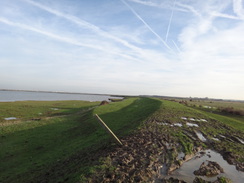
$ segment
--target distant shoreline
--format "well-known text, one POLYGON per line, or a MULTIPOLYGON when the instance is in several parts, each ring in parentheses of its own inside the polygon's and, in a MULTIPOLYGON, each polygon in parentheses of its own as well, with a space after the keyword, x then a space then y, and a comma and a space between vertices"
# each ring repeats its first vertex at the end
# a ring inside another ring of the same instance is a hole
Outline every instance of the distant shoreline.
POLYGON ((112 96, 123 97, 127 95, 123 95, 107 94, 103 94, 87 93, 72 92, 58 91, 47 91, 39 90, 41 91, 37 90, 25 90, 9 89, 0 89, 0 91, 14 91, 19 92, 17 91, 22 92, 32 92, 47 93, 51 93, 66 94, 70 94, 85 95, 93 95, 108 96, 112 96))
POLYGON ((71 92, 59 91, 55 91, 31 90, 26 90, 8 89, 0 89, 0 91, 10 91, 31 92, 48 93, 68 94, 86 95, 94 95, 103 96, 120 97, 152 97, 156 98, 171 99, 175 99, 186 100, 190 99, 195 100, 206 100, 219 101, 236 102, 244 102, 244 100, 232 99, 226 99, 210 98, 206 97, 204 98, 192 97, 194 98, 188 97, 181 97, 171 96, 153 95, 125 95, 109 94, 105 94, 89 93, 71 92))

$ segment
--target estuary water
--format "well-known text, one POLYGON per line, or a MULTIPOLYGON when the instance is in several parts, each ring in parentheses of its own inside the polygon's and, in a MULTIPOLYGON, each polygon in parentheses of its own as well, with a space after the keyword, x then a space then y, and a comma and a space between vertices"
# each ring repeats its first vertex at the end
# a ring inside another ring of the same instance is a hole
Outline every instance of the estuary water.
POLYGON ((99 101, 108 100, 109 98, 118 99, 122 99, 122 97, 114 97, 109 95, 89 94, 68 93, 62 93, 48 92, 44 92, 24 91, 7 91, 3 90, 5 91, 0 91, 0 102, 4 102, 23 101, 49 101, 68 100, 74 100, 93 101, 99 101))

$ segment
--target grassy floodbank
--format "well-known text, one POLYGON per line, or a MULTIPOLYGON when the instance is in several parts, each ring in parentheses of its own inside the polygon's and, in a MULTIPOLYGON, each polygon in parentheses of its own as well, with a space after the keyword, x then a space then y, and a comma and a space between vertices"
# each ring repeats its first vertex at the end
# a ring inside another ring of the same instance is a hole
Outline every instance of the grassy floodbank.
POLYGON ((152 113, 158 109, 161 103, 157 100, 145 98, 131 98, 120 102, 113 103, 103 106, 98 106, 99 102, 63 101, 57 101, 39 102, 35 101, 17 102, 4 102, 0 103, 0 143, 1 147, 0 156, 1 161, 0 168, 0 182, 60 182, 58 181, 74 182, 79 181, 81 174, 88 173, 97 159, 92 158, 93 154, 102 149, 111 145, 111 140, 104 130, 101 128, 94 117, 94 114, 98 114, 119 137, 122 137, 135 129, 152 113), (3 119, 9 117, 15 117, 18 119, 7 121, 3 119))
MULTIPOLYGON (((161 103, 159 108, 149 116, 140 130, 123 139, 125 146, 115 148, 103 156, 101 163, 97 166, 92 175, 87 177, 83 176, 83 182, 87 182, 91 183, 96 182, 151 182, 155 181, 162 182, 175 182, 167 180, 170 176, 165 178, 160 176, 159 172, 164 172, 164 175, 171 173, 182 165, 186 161, 192 158, 196 152, 202 149, 210 149, 221 154, 228 163, 235 165, 238 170, 243 171, 244 166, 244 158, 243 154, 244 146, 236 137, 244 140, 244 135, 243 131, 234 128, 220 118, 212 116, 207 112, 186 106, 173 101, 157 100, 161 103), (204 141, 199 138, 197 133, 201 133, 205 139, 204 141), (179 155, 184 154, 183 159, 179 159, 179 155)), ((234 126, 240 124, 234 120, 232 122, 234 126)), ((194 175, 190 175, 188 176, 194 179, 194 175)), ((199 167, 193 167, 197 169, 199 167)))
MULTIPOLYGON (((244 139, 243 132, 225 124, 228 120, 223 120, 223 118, 211 116, 208 112, 185 106, 181 104, 174 102, 148 98, 128 98, 128 99, 102 106, 97 102, 66 101, 46 102, 20 102, 0 103, 0 144, 1 148, 0 155, 1 162, 0 167, 0 182, 78 182, 82 180, 86 180, 96 181, 104 176, 113 177, 115 182, 125 176, 124 181, 133 181, 145 176, 149 178, 156 176, 155 170, 165 163, 170 168, 182 163, 177 159, 178 152, 183 152, 187 155, 191 154, 195 151, 195 147, 199 147, 210 148, 218 151, 226 149, 234 157, 233 162, 244 162, 243 151, 243 145, 235 141, 234 136, 244 139), (97 113, 126 145, 122 147, 118 147, 100 126, 94 117, 97 113), (201 132, 208 140, 207 144, 198 139, 195 133, 196 130, 201 132), (186 125, 186 122, 196 123, 199 127, 190 127, 186 125), (213 137, 220 138, 220 135, 226 136, 218 141, 211 140, 213 137), (7 121, 3 119, 7 117, 15 117, 18 119, 7 121), (204 119, 208 122, 198 121, 191 121, 191 119, 199 120, 204 119), (97 175, 94 180, 92 173, 97 175), (182 124, 181 127, 174 124, 182 124), (140 127, 140 130, 132 131, 140 127), (186 117, 187 121, 181 118, 186 117)), ((237 122, 233 120, 231 125, 238 126, 237 122)))

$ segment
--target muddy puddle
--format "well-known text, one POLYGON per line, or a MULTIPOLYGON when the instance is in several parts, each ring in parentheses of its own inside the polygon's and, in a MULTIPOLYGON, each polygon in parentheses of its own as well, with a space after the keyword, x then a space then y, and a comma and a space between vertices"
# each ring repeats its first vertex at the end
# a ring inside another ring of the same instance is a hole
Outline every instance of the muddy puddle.
POLYGON ((199 127, 199 125, 192 123, 187 122, 186 125, 190 127, 199 127))
POLYGON ((15 117, 8 117, 3 119, 7 120, 14 120, 18 118, 15 117))
POLYGON ((173 126, 183 127, 181 126, 184 126, 180 123, 174 123, 173 126))
POLYGON ((207 140, 203 135, 201 132, 197 131, 195 131, 195 132, 197 136, 202 142, 206 142, 207 140))
POLYGON ((217 138, 213 137, 211 138, 216 141, 221 141, 217 138))
POLYGON ((212 161, 216 162, 224 169, 224 173, 221 173, 218 175, 210 177, 204 176, 198 176, 207 181, 215 181, 218 177, 223 176, 228 178, 232 180, 232 182, 238 183, 242 183, 244 179, 244 173, 237 170, 235 166, 227 163, 220 154, 214 151, 210 150, 206 150, 198 153, 190 160, 184 163, 183 164, 180 168, 172 172, 171 175, 164 176, 164 178, 168 178, 172 177, 189 182, 193 182, 196 176, 192 173, 196 170, 198 170, 201 164, 206 161, 212 161))
POLYGON ((237 137, 234 137, 242 144, 244 144, 244 141, 241 139, 237 137))
POLYGON ((57 108, 49 108, 52 110, 60 110, 57 108))

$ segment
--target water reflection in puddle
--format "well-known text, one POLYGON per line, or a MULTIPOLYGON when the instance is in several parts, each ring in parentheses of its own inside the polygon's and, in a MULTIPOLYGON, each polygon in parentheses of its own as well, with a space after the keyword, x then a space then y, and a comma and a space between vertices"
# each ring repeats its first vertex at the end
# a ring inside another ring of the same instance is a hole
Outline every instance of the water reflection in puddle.
POLYGON ((51 108, 51 110, 60 110, 57 108, 51 108))
POLYGON ((174 123, 173 126, 183 127, 182 126, 182 124, 180 123, 174 123))
POLYGON ((10 117, 6 118, 3 119, 7 120, 14 120, 18 118, 15 117, 10 117))
POLYGON ((244 141, 241 139, 237 137, 234 137, 242 144, 244 144, 244 141))
POLYGON ((206 119, 200 119, 200 121, 204 122, 208 122, 207 121, 206 119))
POLYGON ((195 155, 194 158, 184 163, 183 164, 180 168, 174 171, 171 175, 168 175, 164 178, 168 178, 172 177, 177 178, 183 180, 187 182, 193 182, 195 176, 193 173, 194 171, 199 169, 200 165, 206 160, 213 161, 217 162, 224 170, 224 173, 222 173, 217 176, 212 177, 200 176, 203 179, 209 181, 213 181, 217 179, 217 177, 223 176, 228 178, 232 180, 232 182, 238 183, 242 183, 244 179, 244 173, 236 170, 236 167, 227 163, 220 154, 214 151, 210 150, 207 150, 200 152, 195 155))
POLYGON ((156 122, 157 125, 172 126, 171 127, 175 126, 180 127, 184 126, 180 123, 176 123, 172 124, 161 122, 156 122))
POLYGON ((185 153, 184 152, 180 152, 177 157, 177 160, 183 160, 185 156, 185 153))
POLYGON ((156 124, 161 125, 169 126, 168 125, 170 124, 168 123, 160 122, 156 122, 156 124))
POLYGON ((197 136, 202 142, 206 142, 208 140, 201 134, 203 133, 199 132, 195 131, 195 132, 197 136))
POLYGON ((219 134, 220 137, 225 138, 227 138, 223 135, 219 134))
POLYGON ((181 119, 186 120, 188 119, 185 117, 181 117, 181 119))
POLYGON ((221 141, 217 138, 213 137, 211 138, 216 141, 221 141))
POLYGON ((192 127, 200 127, 196 124, 187 122, 186 125, 192 127))

